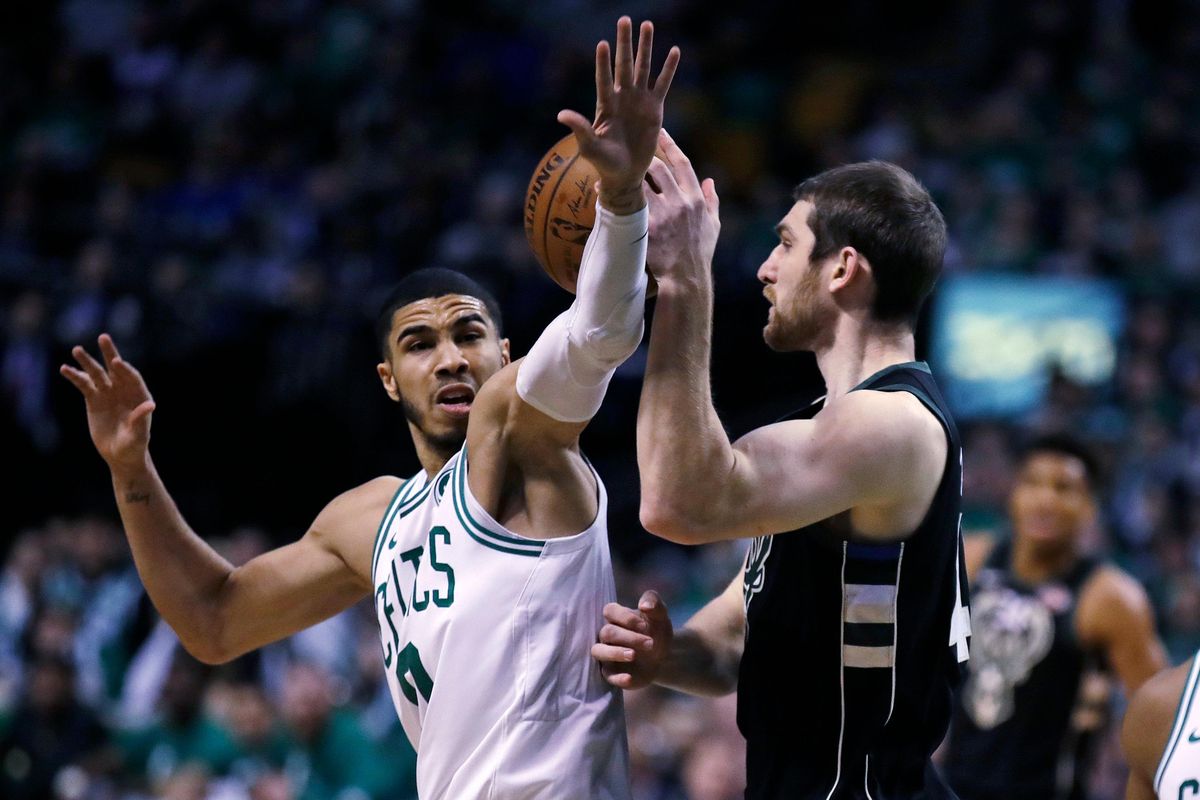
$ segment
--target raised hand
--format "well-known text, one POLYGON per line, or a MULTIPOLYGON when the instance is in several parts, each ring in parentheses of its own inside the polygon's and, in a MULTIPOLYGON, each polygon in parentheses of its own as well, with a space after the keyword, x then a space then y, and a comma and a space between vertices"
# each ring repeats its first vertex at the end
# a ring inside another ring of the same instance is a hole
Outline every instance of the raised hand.
POLYGON ((662 124, 664 101, 679 63, 679 47, 672 47, 656 80, 651 85, 650 78, 653 41, 653 25, 648 21, 641 23, 636 56, 632 45, 632 22, 628 16, 618 20, 614 70, 608 41, 601 41, 596 48, 596 111, 594 122, 575 111, 562 110, 557 119, 572 130, 578 139, 581 154, 594 166, 600 176, 600 204, 618 213, 629 213, 643 207, 642 183, 655 151, 662 124))
POLYGON ((689 160, 666 131, 661 130, 659 142, 659 157, 654 158, 648 172, 648 182, 653 185, 647 195, 650 211, 647 268, 660 284, 676 277, 708 277, 720 229, 719 199, 712 179, 699 180, 689 160))
POLYGON ((59 372, 80 390, 85 399, 90 434, 99 453, 113 470, 122 467, 137 467, 144 463, 150 435, 151 417, 155 404, 141 375, 132 365, 122 359, 109 334, 102 334, 97 341, 105 364, 99 364, 81 345, 72 348, 72 355, 82 369, 63 364, 59 372))
POLYGON ((673 637, 673 628, 665 605, 657 593, 651 590, 644 593, 640 599, 637 611, 614 603, 607 604, 603 611, 607 624, 600 629, 599 642, 592 647, 592 655, 601 665, 602 673, 609 684, 625 689, 638 689, 653 683, 669 651, 673 637))

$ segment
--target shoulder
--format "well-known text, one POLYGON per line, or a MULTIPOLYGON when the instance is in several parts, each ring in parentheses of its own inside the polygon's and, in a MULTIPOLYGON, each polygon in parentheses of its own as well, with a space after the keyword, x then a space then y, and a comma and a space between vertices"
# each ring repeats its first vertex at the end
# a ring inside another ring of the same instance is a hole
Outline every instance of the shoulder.
POLYGON ((906 494, 914 475, 942 475, 948 444, 940 422, 917 397, 907 392, 884 392, 872 390, 857 390, 846 394, 829 403, 813 418, 815 443, 820 445, 816 450, 830 454, 841 453, 851 466, 869 465, 875 481, 887 482, 889 477, 896 479, 906 494))
POLYGON ((1077 610, 1077 626, 1083 639, 1113 639, 1127 632, 1131 634, 1146 624, 1153 624, 1153 609, 1149 598, 1143 586, 1129 574, 1115 565, 1104 564, 1097 567, 1087 579, 1081 589, 1077 610))
POLYGON ((850 392, 827 403, 812 420, 829 434, 858 438, 887 446, 910 447, 940 443, 944 452, 945 436, 940 420, 914 394, 902 391, 881 391, 864 389, 850 392))
POLYGON ((1086 581, 1081 589, 1079 606, 1081 611, 1090 611, 1094 608, 1126 614, 1152 614, 1151 602, 1143 586, 1131 575, 1115 565, 1103 564, 1096 567, 1086 581))
POLYGON ((1148 777, 1153 775, 1165 749, 1192 663, 1191 659, 1183 664, 1160 672, 1140 687, 1131 697, 1122 726, 1121 735, 1122 747, 1130 762, 1131 767, 1140 771, 1148 777))
POLYGON ((346 491, 331 500, 320 512, 313 526, 313 532, 323 538, 339 538, 343 531, 359 531, 368 522, 378 523, 397 492, 406 483, 403 479, 393 476, 381 476, 346 491))

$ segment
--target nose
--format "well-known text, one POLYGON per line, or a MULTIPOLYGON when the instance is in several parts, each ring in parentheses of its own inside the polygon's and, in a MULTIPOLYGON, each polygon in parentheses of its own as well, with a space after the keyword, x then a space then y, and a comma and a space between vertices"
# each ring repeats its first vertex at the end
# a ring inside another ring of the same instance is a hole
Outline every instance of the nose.
POLYGON ((776 272, 774 265, 773 253, 760 266, 756 274, 757 279, 766 286, 775 282, 776 272))
POLYGON ((451 376, 465 373, 470 366, 463 352, 454 341, 447 339, 438 344, 438 349, 435 373, 440 376, 451 376))

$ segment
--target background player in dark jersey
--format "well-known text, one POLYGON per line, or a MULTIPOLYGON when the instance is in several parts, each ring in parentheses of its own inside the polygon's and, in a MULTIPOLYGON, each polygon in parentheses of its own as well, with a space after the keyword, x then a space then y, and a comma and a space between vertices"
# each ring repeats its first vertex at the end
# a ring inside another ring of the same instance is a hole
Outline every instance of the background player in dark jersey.
POLYGON ((1125 800, 1182 800, 1200 796, 1200 730, 1195 726, 1200 719, 1200 704, 1197 700, 1200 667, 1195 655, 1183 664, 1161 672, 1145 683, 1131 698, 1122 729, 1122 747, 1129 761, 1129 777, 1125 800))
POLYGON ((658 596, 647 592, 636 610, 610 605, 595 653, 614 685, 636 688, 652 681, 702 695, 739 690, 739 726, 747 740, 748 798, 939 798, 952 796, 930 766, 929 756, 944 735, 967 646, 969 619, 964 600, 959 523, 961 456, 957 433, 926 364, 914 361, 913 324, 940 270, 946 241, 945 221, 925 189, 905 170, 882 162, 853 164, 827 171, 799 185, 794 204, 776 228, 780 241, 758 271, 771 307, 763 336, 775 351, 813 350, 827 387, 826 397, 796 415, 730 443, 710 399, 711 260, 719 227, 717 197, 711 179, 701 183, 678 147, 664 134, 665 161, 652 163, 650 267, 660 287, 637 429, 643 524, 659 536, 688 544, 756 536, 742 576, 676 633, 658 596))
POLYGON ((965 547, 971 591, 973 632, 971 670, 957 704, 947 751, 946 775, 963 800, 1083 798, 1095 742, 1106 724, 1110 693, 1106 673, 1114 672, 1128 692, 1134 690, 1165 665, 1165 653, 1155 631, 1152 610, 1144 590, 1130 575, 1083 552, 1082 539, 1095 518, 1096 465, 1083 445, 1062 435, 1036 439, 1026 448, 1009 501, 1013 540, 996 545, 989 536, 968 536, 965 547))

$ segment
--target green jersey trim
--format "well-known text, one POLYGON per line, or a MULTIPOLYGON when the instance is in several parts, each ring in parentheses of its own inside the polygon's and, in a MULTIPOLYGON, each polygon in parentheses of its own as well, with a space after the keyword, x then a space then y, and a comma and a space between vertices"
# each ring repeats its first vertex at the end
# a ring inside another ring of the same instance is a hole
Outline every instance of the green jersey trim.
POLYGON ((374 577, 386 530, 390 527, 390 520, 393 516, 393 510, 402 494, 414 478, 409 478, 400 485, 389 502, 381 519, 374 544, 371 565, 371 579, 374 583, 374 577))
POLYGON ((467 453, 464 447, 455 466, 458 475, 452 483, 453 487, 452 491, 454 508, 459 520, 472 539, 485 546, 498 551, 516 555, 539 557, 544 546, 544 542, 516 538, 490 529, 477 521, 470 512, 468 500, 466 479, 467 465, 467 453))
POLYGON ((1185 729, 1185 722, 1190 713, 1194 699, 1197 686, 1197 680, 1200 675, 1200 652, 1193 659, 1188 678, 1180 698, 1173 725, 1171 739, 1168 747, 1164 750, 1164 754, 1155 776, 1155 793, 1160 793, 1161 783, 1172 756, 1182 737, 1185 729))

